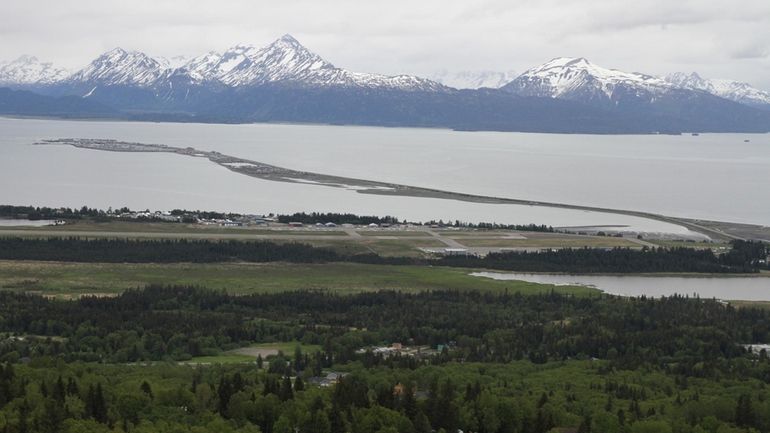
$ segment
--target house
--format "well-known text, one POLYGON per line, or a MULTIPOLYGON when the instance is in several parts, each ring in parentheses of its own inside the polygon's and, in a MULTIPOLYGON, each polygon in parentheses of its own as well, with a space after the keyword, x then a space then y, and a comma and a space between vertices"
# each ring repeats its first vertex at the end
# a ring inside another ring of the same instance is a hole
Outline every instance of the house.
POLYGON ((318 376, 310 377, 307 381, 309 384, 321 387, 329 387, 337 384, 341 379, 347 375, 346 373, 334 372, 330 372, 325 376, 318 376))
POLYGON ((444 250, 444 254, 450 256, 463 256, 468 255, 468 250, 463 248, 445 248, 444 250))

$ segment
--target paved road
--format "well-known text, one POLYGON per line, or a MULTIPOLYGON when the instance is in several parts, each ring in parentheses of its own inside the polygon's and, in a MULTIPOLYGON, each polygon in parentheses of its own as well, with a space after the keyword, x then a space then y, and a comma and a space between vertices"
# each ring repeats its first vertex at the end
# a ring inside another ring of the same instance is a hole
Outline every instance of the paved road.
POLYGON ((656 248, 659 246, 658 245, 636 238, 630 237, 626 237, 622 239, 624 239, 637 244, 639 245, 646 246, 652 248, 656 248))
POLYGON ((363 238, 363 236, 354 229, 350 228, 346 228, 342 230, 351 237, 359 239, 363 238))
POLYGON ((444 237, 438 233, 432 230, 426 229, 425 232, 429 234, 451 248, 467 249, 467 247, 453 239, 444 237))

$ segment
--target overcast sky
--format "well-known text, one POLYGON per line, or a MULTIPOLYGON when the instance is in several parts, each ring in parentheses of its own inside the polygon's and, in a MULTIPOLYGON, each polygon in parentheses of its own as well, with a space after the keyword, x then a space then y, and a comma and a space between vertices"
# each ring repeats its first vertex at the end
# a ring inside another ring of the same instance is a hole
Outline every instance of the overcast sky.
POLYGON ((2 0, 0 7, 0 60, 9 60, 28 53, 66 68, 79 68, 104 51, 119 46, 157 56, 192 56, 242 43, 262 46, 288 32, 333 64, 356 71, 429 75, 441 71, 482 70, 521 71, 557 56, 581 56, 605 67, 656 74, 678 71, 697 71, 706 77, 739 79, 770 90, 770 0, 488 0, 484 1, 422 0, 217 0, 2 0))

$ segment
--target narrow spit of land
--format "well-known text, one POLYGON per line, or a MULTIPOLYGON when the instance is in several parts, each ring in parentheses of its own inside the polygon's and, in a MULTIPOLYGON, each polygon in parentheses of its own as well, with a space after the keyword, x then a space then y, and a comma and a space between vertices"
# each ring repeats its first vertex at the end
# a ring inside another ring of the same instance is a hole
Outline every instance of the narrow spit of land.
POLYGON ((725 222, 709 222, 673 217, 647 212, 529 200, 477 195, 362 179, 343 177, 290 169, 228 155, 215 151, 204 151, 189 147, 184 148, 158 144, 150 144, 103 139, 62 138, 50 140, 42 140, 34 145, 67 145, 79 148, 104 151, 121 152, 173 153, 192 157, 203 158, 237 173, 266 180, 295 183, 302 183, 349 189, 365 194, 371 194, 446 199, 477 203, 526 205, 618 214, 656 220, 686 227, 690 230, 718 240, 761 238, 770 236, 769 231, 766 227, 741 225, 742 230, 732 230, 739 225, 725 222))

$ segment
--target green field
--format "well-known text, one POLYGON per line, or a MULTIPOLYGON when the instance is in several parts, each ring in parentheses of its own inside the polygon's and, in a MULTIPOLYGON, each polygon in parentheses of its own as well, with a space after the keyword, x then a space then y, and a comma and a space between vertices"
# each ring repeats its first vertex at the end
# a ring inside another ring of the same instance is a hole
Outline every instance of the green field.
POLYGON ((184 364, 235 364, 255 362, 259 354, 264 359, 276 355, 280 352, 289 357, 293 356, 297 347, 299 347, 302 353, 313 353, 321 350, 321 346, 304 344, 296 342, 258 343, 245 347, 224 352, 218 355, 194 357, 189 361, 181 362, 184 364))
POLYGON ((255 362, 255 358, 251 356, 229 353, 224 353, 219 355, 195 357, 188 361, 179 362, 182 364, 236 364, 251 363, 255 362))
POLYGON ((444 289, 465 290, 471 289, 518 292, 529 294, 552 290, 582 295, 598 292, 591 288, 544 285, 515 281, 500 281, 470 276, 468 269, 424 266, 399 266, 340 263, 316 264, 290 264, 280 263, 258 264, 115 264, 0 261, 0 289, 34 292, 55 296, 77 296, 89 294, 112 295, 127 289, 141 287, 149 284, 170 285, 190 285, 226 290, 231 293, 271 293, 290 290, 313 289, 329 290, 345 294, 386 289, 413 291, 444 289))

